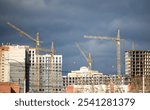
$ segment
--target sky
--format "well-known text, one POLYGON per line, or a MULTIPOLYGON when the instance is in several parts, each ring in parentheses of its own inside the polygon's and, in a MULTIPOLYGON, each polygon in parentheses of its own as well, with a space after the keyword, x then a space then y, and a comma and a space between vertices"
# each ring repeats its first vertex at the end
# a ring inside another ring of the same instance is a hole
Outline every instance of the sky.
POLYGON ((24 37, 22 37, 14 30, 6 24, 7 20, 35 38, 36 32, 40 32, 40 40, 44 42, 41 45, 42 48, 51 48, 51 42, 54 41, 55 45, 56 54, 63 54, 63 74, 66 74, 72 70, 78 70, 82 66, 87 66, 87 63, 77 47, 75 46, 75 42, 79 43, 82 49, 86 50, 86 53, 91 52, 93 60, 93 69, 101 72, 105 74, 115 74, 117 70, 116 53, 116 46, 114 42, 110 41, 103 41, 91 39, 87 39, 83 38, 84 35, 105 36, 116 37, 118 28, 120 31, 121 38, 126 40, 121 42, 121 70, 124 74, 124 51, 132 49, 132 42, 135 41, 135 48, 138 50, 149 50, 150 34, 150 6, 149 8, 150 0, 0 0, 0 44, 4 44, 11 43, 9 44, 29 45, 35 47, 32 41, 24 37))

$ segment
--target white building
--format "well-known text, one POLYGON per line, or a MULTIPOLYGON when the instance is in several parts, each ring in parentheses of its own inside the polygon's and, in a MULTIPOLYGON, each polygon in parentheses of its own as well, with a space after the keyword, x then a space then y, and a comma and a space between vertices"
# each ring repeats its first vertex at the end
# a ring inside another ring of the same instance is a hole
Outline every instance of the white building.
POLYGON ((1 45, 0 48, 0 82, 16 82, 20 84, 21 88, 21 92, 24 92, 25 81, 26 77, 25 73, 27 72, 26 69, 27 57, 29 46, 22 45, 24 46, 16 45, 1 45))
POLYGON ((72 71, 70 72, 72 73, 68 73, 68 77, 88 77, 97 76, 101 76, 104 74, 102 73, 97 72, 99 71, 90 70, 86 67, 81 67, 80 70, 72 71))
POLYGON ((63 88, 64 92, 66 91, 66 87, 70 85, 76 85, 81 86, 85 85, 83 86, 92 85, 98 85, 106 83, 103 81, 108 80, 109 80, 109 77, 108 76, 104 76, 103 73, 97 72, 99 71, 90 70, 86 67, 81 67, 80 70, 73 71, 72 70, 70 74, 69 72, 67 76, 63 76, 63 88))
POLYGON ((81 67, 80 70, 72 71, 66 76, 63 76, 63 88, 64 92, 75 93, 85 93, 83 92, 89 93, 93 93, 114 92, 127 92, 127 88, 126 90, 127 85, 123 85, 125 84, 125 77, 121 77, 122 79, 122 85, 118 85, 117 78, 118 80, 118 76, 116 75, 104 75, 104 74, 94 70, 90 70, 86 67, 81 67))
POLYGON ((30 48, 29 50, 30 62, 29 60, 30 64, 30 68, 29 81, 29 91, 35 91, 36 87, 35 88, 36 84, 35 86, 36 80, 36 65, 37 61, 36 58, 38 59, 39 65, 40 81, 40 91, 43 92, 54 92, 59 93, 57 92, 62 92, 62 55, 54 55, 53 64, 53 70, 51 67, 52 64, 51 59, 51 55, 49 54, 40 55, 37 57, 35 48, 30 48), (53 77, 52 75, 53 73, 53 77), (53 78, 53 82, 52 80, 53 78))

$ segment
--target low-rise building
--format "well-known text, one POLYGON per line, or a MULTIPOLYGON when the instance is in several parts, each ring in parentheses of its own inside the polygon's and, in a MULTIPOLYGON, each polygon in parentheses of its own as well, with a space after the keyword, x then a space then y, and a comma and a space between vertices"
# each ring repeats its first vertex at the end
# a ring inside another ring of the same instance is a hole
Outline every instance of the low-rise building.
POLYGON ((124 84, 125 80, 125 78, 123 77, 121 77, 121 80, 118 80, 118 76, 116 75, 104 75, 104 74, 97 71, 91 70, 90 70, 86 67, 81 67, 80 70, 75 71, 71 71, 71 73, 67 73, 69 74, 67 76, 63 76, 63 88, 64 92, 71 93, 98 93, 115 92, 127 92, 127 85, 124 84), (120 83, 120 82, 118 83, 119 82, 117 81, 121 81, 121 86, 120 83))

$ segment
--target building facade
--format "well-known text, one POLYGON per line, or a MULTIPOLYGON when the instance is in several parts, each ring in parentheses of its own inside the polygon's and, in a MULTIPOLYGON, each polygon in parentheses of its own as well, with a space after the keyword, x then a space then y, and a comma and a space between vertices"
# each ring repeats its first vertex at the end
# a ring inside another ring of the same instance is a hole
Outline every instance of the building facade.
MULTIPOLYGON (((68 87, 72 86, 76 87, 74 86, 81 88, 79 89, 83 88, 82 89, 86 87, 84 86, 88 87, 91 86, 90 88, 95 86, 93 85, 98 85, 106 83, 105 81, 110 79, 109 78, 109 77, 103 75, 103 73, 100 73, 97 71, 90 70, 86 67, 81 67, 80 70, 73 71, 72 70, 70 74, 69 72, 67 76, 63 76, 63 91, 65 92, 69 91, 68 90, 67 91, 68 87)), ((91 92, 93 91, 88 91, 91 92)), ((91 88, 90 90, 92 90, 91 88)))
POLYGON ((22 45, 24 46, 14 45, 3 45, 1 46, 0 47, 0 82, 15 82, 19 84, 21 88, 20 92, 25 92, 26 88, 25 89, 26 85, 26 73, 28 73, 26 66, 28 53, 29 47, 30 46, 26 46, 22 45))
POLYGON ((127 85, 125 85, 125 77, 121 77, 122 85, 120 85, 117 83, 118 79, 118 76, 116 75, 104 75, 104 74, 97 71, 91 70, 90 70, 86 67, 81 67, 80 70, 75 71, 71 71, 71 73, 67 73, 69 74, 67 76, 63 76, 63 91, 69 93, 98 93, 115 92, 127 92, 127 85))
POLYGON ((138 50, 130 50, 125 52, 125 72, 130 78, 130 80, 132 92, 142 92, 140 91, 150 92, 150 51, 138 50))
POLYGON ((29 49, 29 53, 30 61, 29 59, 30 65, 29 82, 29 90, 30 92, 34 92, 36 89, 36 72, 37 72, 36 68, 37 64, 36 65, 37 61, 39 65, 40 83, 40 89, 39 91, 47 93, 53 93, 51 92, 57 93, 62 92, 62 55, 54 55, 53 61, 51 61, 51 56, 50 54, 46 54, 37 56, 36 54, 36 50, 35 48, 31 48, 29 49))
POLYGON ((30 48, 29 46, 11 45, 3 45, 1 46, 0 47, 0 82, 17 82, 20 86, 21 89, 20 92, 53 92, 57 93, 62 92, 62 55, 54 55, 53 58, 53 60, 50 54, 38 55, 36 53, 36 49, 34 48, 30 48), (36 80, 37 74, 37 70, 39 73, 39 81, 40 85, 39 86, 39 90, 37 90, 36 80), (38 70, 37 68, 38 66, 38 70))
POLYGON ((128 50, 130 51, 126 51, 125 54, 125 73, 132 76, 142 76, 143 74, 146 75, 150 75, 150 51, 136 50, 128 50))

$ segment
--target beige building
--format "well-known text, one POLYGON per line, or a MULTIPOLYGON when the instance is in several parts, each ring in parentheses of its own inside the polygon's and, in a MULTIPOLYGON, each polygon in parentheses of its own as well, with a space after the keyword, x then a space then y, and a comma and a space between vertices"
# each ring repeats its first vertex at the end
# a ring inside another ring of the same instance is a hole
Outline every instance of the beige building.
POLYGON ((80 70, 73 71, 72 70, 70 74, 69 72, 67 76, 63 76, 63 89, 65 93, 67 86, 72 85, 76 85, 80 86, 87 85, 97 85, 104 84, 104 81, 109 80, 109 77, 104 75, 102 74, 104 73, 99 73, 98 71, 90 70, 86 67, 81 67, 80 70))
POLYGON ((26 65, 27 61, 26 59, 29 47, 29 46, 22 45, 24 46, 16 45, 1 45, 0 48, 0 82, 15 82, 19 83, 21 88, 21 92, 24 92, 25 82, 24 84, 25 80, 25 76, 26 77, 25 73, 27 72, 26 69, 26 65))
POLYGON ((68 77, 92 77, 101 76, 104 74, 102 73, 97 72, 99 71, 90 70, 86 67, 81 67, 80 70, 72 71, 70 72, 72 73, 68 73, 68 77))
POLYGON ((63 76, 63 88, 64 92, 71 93, 97 93, 116 92, 126 92, 128 91, 127 89, 128 87, 129 86, 125 85, 125 77, 121 77, 121 85, 119 85, 117 81, 118 81, 118 76, 116 75, 104 75, 104 74, 97 71, 91 70, 90 70, 86 67, 81 67, 80 70, 75 71, 71 71, 71 73, 70 74, 69 72, 67 76, 63 76))

